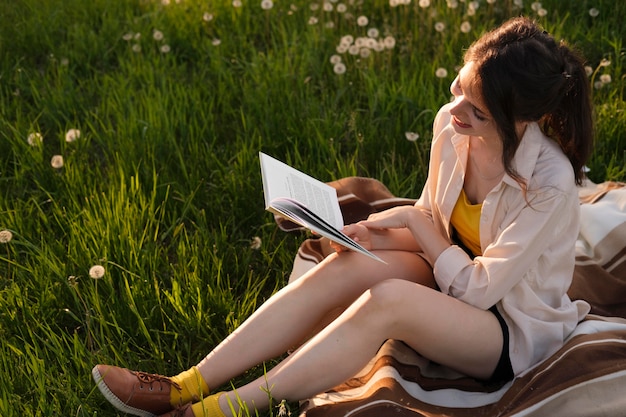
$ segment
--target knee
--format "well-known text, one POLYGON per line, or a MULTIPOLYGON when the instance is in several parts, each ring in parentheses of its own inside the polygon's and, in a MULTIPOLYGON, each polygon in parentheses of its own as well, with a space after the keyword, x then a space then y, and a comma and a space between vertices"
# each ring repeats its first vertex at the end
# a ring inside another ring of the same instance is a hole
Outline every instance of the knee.
POLYGON ((387 279, 371 287, 363 296, 363 309, 371 315, 383 320, 387 317, 391 318, 395 315, 399 305, 403 303, 403 300, 406 295, 408 285, 414 286, 417 284, 398 279, 387 279))

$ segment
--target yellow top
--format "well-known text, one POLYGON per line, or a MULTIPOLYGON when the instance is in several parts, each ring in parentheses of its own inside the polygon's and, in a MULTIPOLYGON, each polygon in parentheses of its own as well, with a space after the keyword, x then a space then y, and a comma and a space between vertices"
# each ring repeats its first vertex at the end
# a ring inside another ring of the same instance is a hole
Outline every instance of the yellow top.
POLYGON ((472 204, 468 199, 463 189, 452 212, 450 221, 457 233, 457 237, 461 242, 466 247, 476 256, 481 255, 482 251, 480 241, 479 227, 482 204, 472 204))

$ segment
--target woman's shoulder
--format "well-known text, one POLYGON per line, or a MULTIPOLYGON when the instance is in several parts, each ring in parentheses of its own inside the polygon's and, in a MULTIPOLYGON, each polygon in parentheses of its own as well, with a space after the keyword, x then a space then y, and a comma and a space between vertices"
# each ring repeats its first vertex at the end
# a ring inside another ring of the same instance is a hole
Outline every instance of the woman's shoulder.
POLYGON ((552 187, 564 191, 570 191, 576 188, 574 170, 569 160, 557 142, 543 133, 535 123, 535 130, 532 134, 537 146, 535 162, 531 176, 532 180, 540 187, 552 187))

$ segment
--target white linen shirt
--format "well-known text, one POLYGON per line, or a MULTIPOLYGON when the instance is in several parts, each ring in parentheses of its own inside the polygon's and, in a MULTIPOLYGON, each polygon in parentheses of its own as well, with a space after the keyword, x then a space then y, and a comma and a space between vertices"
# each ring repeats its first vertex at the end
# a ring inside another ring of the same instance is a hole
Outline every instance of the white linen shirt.
MULTIPOLYGON (((480 220, 480 240, 482 255, 472 258, 458 246, 452 245, 441 253, 434 263, 434 274, 441 291, 474 306, 485 310, 495 305, 509 327, 510 344, 509 351, 513 372, 517 375, 543 360, 560 348, 567 337, 591 309, 585 301, 572 302, 566 294, 573 277, 575 258, 575 243, 578 235, 580 211, 578 193, 571 164, 558 145, 543 134, 537 123, 529 123, 514 157, 513 167, 528 183, 527 201, 519 184, 507 174, 489 193, 482 204, 480 220)), ((469 137, 455 132, 450 122, 450 104, 442 107, 435 120, 428 178, 416 206, 429 215, 438 231, 452 243, 450 217, 462 189, 467 165, 469 137)))

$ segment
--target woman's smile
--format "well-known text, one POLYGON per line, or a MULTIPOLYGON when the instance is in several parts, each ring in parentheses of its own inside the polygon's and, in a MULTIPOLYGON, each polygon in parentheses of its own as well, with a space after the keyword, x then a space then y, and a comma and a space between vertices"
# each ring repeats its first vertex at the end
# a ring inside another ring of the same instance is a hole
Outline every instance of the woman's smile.
POLYGON ((456 116, 453 116, 453 120, 455 124, 461 128, 466 129, 468 129, 472 127, 472 125, 461 122, 456 116))

